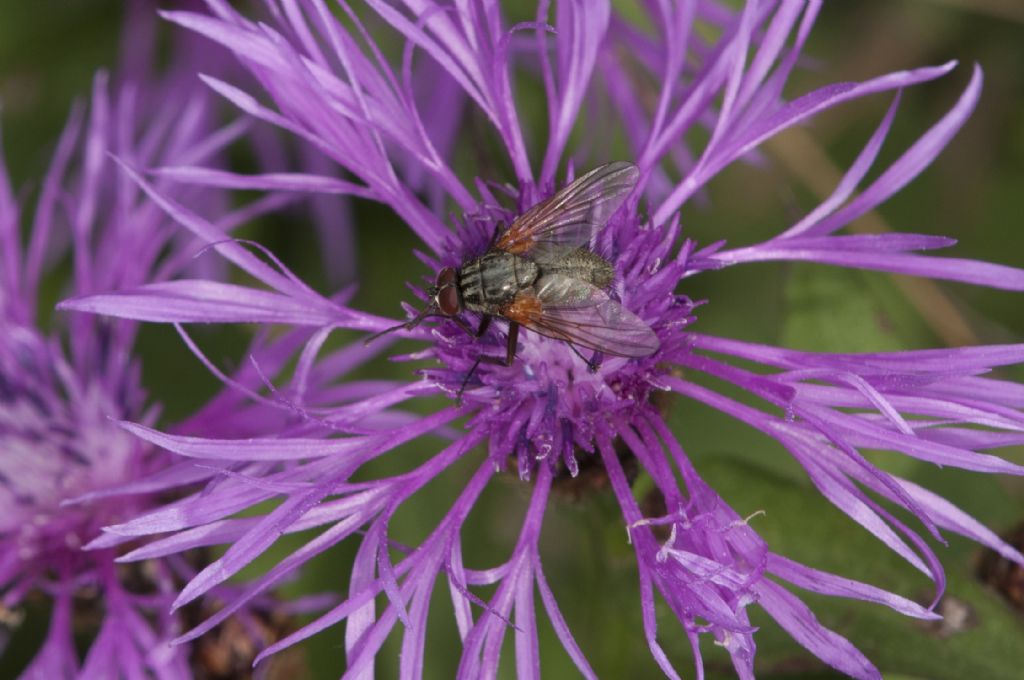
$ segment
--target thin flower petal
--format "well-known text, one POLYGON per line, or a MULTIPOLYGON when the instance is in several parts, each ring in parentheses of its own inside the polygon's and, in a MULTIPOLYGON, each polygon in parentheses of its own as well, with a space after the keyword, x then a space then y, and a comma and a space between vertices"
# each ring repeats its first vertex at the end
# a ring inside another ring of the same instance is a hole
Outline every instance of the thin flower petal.
POLYGON ((793 595, 781 587, 768 581, 762 581, 755 586, 759 603, 779 624, 802 645, 830 666, 852 677, 862 680, 880 680, 882 676, 878 671, 848 640, 821 626, 809 608, 793 595))
POLYGON ((304 301, 280 294, 237 285, 204 280, 179 280, 145 285, 136 289, 69 299, 58 304, 60 310, 89 312, 142 321, 169 323, 285 323, 303 326, 323 326, 342 323, 346 318, 342 311, 327 304, 313 306, 304 301))

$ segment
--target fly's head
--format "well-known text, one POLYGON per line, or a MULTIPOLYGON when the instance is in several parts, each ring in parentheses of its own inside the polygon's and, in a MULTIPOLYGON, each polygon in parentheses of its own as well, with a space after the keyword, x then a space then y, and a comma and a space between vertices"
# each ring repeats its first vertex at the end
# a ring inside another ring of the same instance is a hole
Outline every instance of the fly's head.
POLYGON ((435 284, 428 292, 437 310, 446 317, 454 317, 463 311, 463 302, 461 292, 458 286, 458 271, 453 267, 444 267, 438 274, 435 284))

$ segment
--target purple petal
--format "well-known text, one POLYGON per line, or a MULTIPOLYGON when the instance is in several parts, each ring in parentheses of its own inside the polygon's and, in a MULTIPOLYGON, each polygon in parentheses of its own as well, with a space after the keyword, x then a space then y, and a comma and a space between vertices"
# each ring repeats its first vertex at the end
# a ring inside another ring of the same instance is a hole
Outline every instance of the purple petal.
POLYGON ((534 569, 538 590, 550 621, 563 647, 573 661, 582 676, 588 680, 596 680, 597 677, 583 653, 576 642, 558 606, 555 598, 547 583, 540 565, 538 556, 534 569))
POLYGON ((830 666, 849 676, 863 680, 881 680, 881 674, 849 641, 821 625, 807 606, 793 595, 778 585, 765 580, 760 582, 754 586, 760 606, 772 616, 780 626, 788 632, 794 639, 820 659, 830 666))
POLYGON ((833 232, 864 214, 896 193, 923 171, 946 146, 970 116, 979 98, 983 79, 980 66, 975 64, 970 81, 954 107, 937 123, 916 141, 908 150, 857 197, 846 206, 813 228, 813 233, 824 234, 833 232))
POLYGON ((902 614, 916 618, 929 620, 942 619, 939 615, 910 600, 873 586, 810 568, 778 555, 771 553, 769 557, 768 570, 775 575, 805 590, 827 595, 874 602, 889 607, 902 614))
POLYGON ((341 439, 253 438, 241 440, 223 440, 171 435, 130 422, 121 422, 122 427, 143 439, 177 454, 195 458, 229 461, 297 461, 334 456, 351 456, 379 442, 393 439, 392 433, 375 437, 356 437, 341 439))
POLYGON ((604 0, 571 0, 557 3, 557 18, 555 38, 558 68, 557 92, 551 92, 548 99, 550 130, 539 183, 546 184, 552 182, 570 132, 576 122, 581 104, 596 60, 598 48, 604 38, 608 25, 610 10, 609 4, 604 0))
POLYGON ((275 293, 237 285, 203 280, 178 280, 145 285, 131 290, 68 299, 59 303, 58 309, 87 312, 143 321, 170 323, 274 323, 310 326, 342 325, 347 316, 339 309, 327 304, 312 305, 307 301, 275 293))
POLYGON ((656 224, 664 223, 687 199, 697 189, 728 164, 757 147, 760 143, 781 131, 822 111, 847 101, 868 95, 906 87, 938 78, 955 68, 955 61, 944 65, 892 73, 859 83, 845 83, 829 85, 792 101, 739 136, 718 148, 714 156, 703 163, 699 169, 686 178, 654 212, 653 219, 656 224))
POLYGON ((874 133, 836 187, 831 195, 806 216, 783 233, 778 238, 790 238, 814 228, 821 220, 830 215, 848 199, 872 166, 884 141, 887 136, 900 101, 900 95, 898 91, 889 109, 874 133))
MULTIPOLYGON (((349 597, 354 599, 362 592, 371 588, 377 577, 376 568, 376 557, 380 548, 379 543, 381 536, 378 532, 367 532, 364 537, 354 560, 349 583, 349 597)), ((357 653, 365 633, 373 626, 377 619, 375 599, 368 599, 363 606, 351 613, 347 619, 345 629, 345 649, 347 658, 352 659, 357 653)), ((362 675, 368 680, 372 680, 374 667, 369 661, 362 675)))
MULTIPOLYGON (((968 259, 936 257, 869 250, 848 250, 841 247, 850 243, 836 242, 836 248, 801 247, 799 243, 790 248, 785 240, 778 240, 752 247, 729 251, 713 256, 714 260, 729 265, 745 262, 766 261, 806 261, 852 268, 896 273, 934 279, 956 281, 1011 291, 1024 291, 1024 270, 1011 267, 968 259)), ((892 245, 892 251, 903 250, 900 235, 895 235, 892 245)), ((886 235, 877 235, 875 245, 884 247, 886 235)))
POLYGON ((226 240, 224 232, 153 187, 137 172, 126 163, 115 158, 126 174, 133 179, 159 207, 179 223, 210 244, 227 259, 254 277, 280 292, 305 294, 309 292, 297 287, 293 280, 275 271, 237 243, 226 240))
POLYGON ((368 188, 331 177, 299 173, 269 173, 257 175, 248 175, 202 167, 185 166, 155 168, 151 174, 176 181, 206 186, 244 190, 311 192, 351 195, 374 200, 377 196, 368 188))
POLYGON ((908 480, 898 479, 898 483, 904 487, 932 516, 939 525, 966 537, 995 551, 1006 559, 1024 567, 1024 556, 1018 550, 1001 539, 995 533, 942 497, 908 480))

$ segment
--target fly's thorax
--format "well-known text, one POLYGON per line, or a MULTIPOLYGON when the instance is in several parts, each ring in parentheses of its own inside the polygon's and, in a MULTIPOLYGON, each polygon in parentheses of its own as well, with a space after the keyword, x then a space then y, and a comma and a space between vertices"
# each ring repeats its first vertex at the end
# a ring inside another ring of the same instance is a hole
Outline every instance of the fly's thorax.
POLYGON ((593 252, 584 248, 579 248, 566 253, 563 257, 543 264, 543 273, 560 275, 589 283, 600 289, 606 289, 612 284, 615 275, 614 268, 610 262, 593 252))
POLYGON ((539 271, 537 264, 532 261, 504 251, 495 249, 489 251, 482 256, 465 264, 459 272, 459 283, 464 305, 471 311, 494 314, 497 307, 510 303, 520 291, 528 288, 538 279, 539 271))

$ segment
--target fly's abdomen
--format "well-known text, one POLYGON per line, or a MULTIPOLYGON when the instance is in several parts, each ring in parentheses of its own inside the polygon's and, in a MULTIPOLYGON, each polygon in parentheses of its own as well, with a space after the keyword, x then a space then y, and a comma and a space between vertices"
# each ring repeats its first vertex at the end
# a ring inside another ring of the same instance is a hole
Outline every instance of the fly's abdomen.
POLYGON ((459 284, 465 306, 470 310, 491 314, 496 313, 496 307, 504 305, 512 301, 518 292, 532 285, 538 276, 538 267, 534 262, 504 251, 492 250, 481 257, 466 264, 460 271, 459 284))
POLYGON ((608 288, 614 280, 615 273, 612 265, 602 257, 584 248, 580 248, 568 253, 563 257, 555 261, 543 264, 544 274, 557 274, 588 283, 602 289, 608 288))

